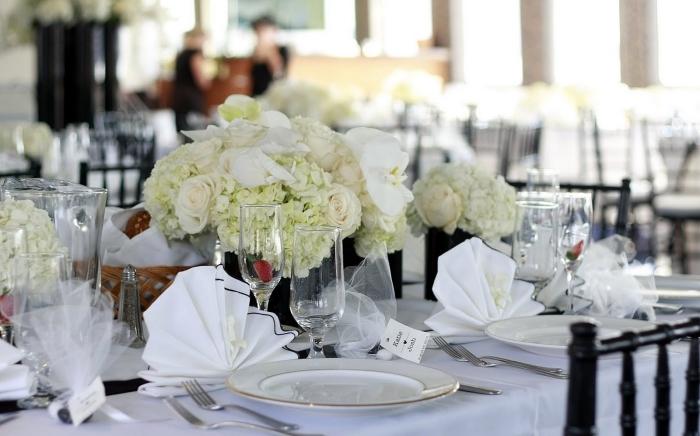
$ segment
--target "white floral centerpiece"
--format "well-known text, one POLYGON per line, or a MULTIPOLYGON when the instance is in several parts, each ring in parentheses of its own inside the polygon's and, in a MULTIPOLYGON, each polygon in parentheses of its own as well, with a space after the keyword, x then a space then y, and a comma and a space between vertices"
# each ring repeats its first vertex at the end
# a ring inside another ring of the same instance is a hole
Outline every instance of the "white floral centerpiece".
MULTIPOLYGON (((385 246, 390 253, 402 248, 406 231, 405 212, 413 194, 403 185, 408 158, 395 137, 377 130, 362 128, 353 129, 346 134, 339 134, 318 121, 300 117, 291 120, 278 111, 262 111, 256 101, 248 97, 236 95, 229 97, 218 111, 228 123, 225 127, 209 126, 206 130, 183 132, 195 142, 183 146, 157 162, 151 176, 144 184, 145 207, 151 215, 155 225, 170 239, 195 239, 215 232, 226 251, 237 251, 239 235, 239 205, 244 204, 278 203, 282 205, 285 256, 291 260, 293 232, 296 225, 333 225, 342 228, 344 236, 353 236, 357 253, 362 257, 385 246)), ((288 261, 285 276, 291 273, 288 261)))
POLYGON ((356 115, 355 102, 359 99, 350 92, 344 92, 337 88, 322 86, 311 82, 294 80, 278 80, 273 83, 258 100, 265 109, 281 111, 290 117, 302 116, 314 119, 328 125, 335 125, 356 115))
POLYGON ((486 240, 491 240, 513 233, 516 212, 515 201, 516 197, 514 188, 507 184, 501 176, 494 177, 479 167, 463 163, 448 163, 433 168, 414 184, 413 191, 415 198, 408 211, 408 219, 413 233, 419 235, 426 232, 428 228, 437 228, 451 235, 458 229, 486 240))

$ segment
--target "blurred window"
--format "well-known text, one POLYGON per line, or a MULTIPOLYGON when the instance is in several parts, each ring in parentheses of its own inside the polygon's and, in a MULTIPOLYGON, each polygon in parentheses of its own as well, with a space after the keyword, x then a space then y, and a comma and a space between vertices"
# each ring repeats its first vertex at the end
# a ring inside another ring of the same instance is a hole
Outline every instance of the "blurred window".
MULTIPOLYGON (((494 0, 490 1, 476 0, 464 0, 459 11, 461 18, 458 22, 462 23, 461 37, 464 80, 471 85, 498 86, 516 86, 522 83, 521 29, 520 22, 520 0, 494 0)), ((458 46, 452 49, 460 50, 458 46)))
POLYGON ((700 57, 696 55, 697 43, 700 39, 700 28, 696 25, 700 15, 700 3, 696 0, 659 0, 657 4, 659 67, 659 79, 664 86, 700 86, 700 57))
POLYGON ((602 85, 620 82, 620 63, 619 0, 565 0, 567 1, 552 1, 553 41, 553 70, 555 82, 561 84, 590 85, 602 85))

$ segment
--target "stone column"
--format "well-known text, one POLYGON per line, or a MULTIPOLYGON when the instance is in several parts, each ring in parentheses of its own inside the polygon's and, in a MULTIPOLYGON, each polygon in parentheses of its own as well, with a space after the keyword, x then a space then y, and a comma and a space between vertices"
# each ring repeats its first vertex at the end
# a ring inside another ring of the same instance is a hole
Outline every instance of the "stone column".
POLYGON ((621 80, 631 87, 643 87, 658 84, 658 69, 657 16, 657 0, 621 0, 619 4, 620 26, 620 46, 621 80))
POLYGON ((522 61, 523 75, 523 84, 527 85, 537 82, 552 83, 553 79, 552 8, 552 0, 520 0, 521 28, 522 61))

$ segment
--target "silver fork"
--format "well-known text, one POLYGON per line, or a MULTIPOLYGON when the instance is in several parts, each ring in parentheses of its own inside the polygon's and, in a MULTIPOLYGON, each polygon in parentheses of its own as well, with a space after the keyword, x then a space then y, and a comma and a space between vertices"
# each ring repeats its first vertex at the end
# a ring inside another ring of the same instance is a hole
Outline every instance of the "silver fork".
POLYGON ((194 415, 188 410, 178 401, 173 397, 164 398, 164 401, 169 407, 173 411, 191 425, 197 428, 207 430, 229 427, 245 428, 250 429, 265 431, 276 434, 281 434, 287 436, 324 436, 317 434, 310 434, 294 433, 266 426, 240 421, 230 420, 213 423, 206 423, 194 415))
POLYGON ((480 367, 491 367, 499 365, 505 365, 535 372, 539 374, 556 378, 563 379, 568 378, 568 374, 561 368, 554 368, 541 366, 495 356, 476 356, 463 346, 450 344, 442 337, 437 336, 433 339, 438 346, 455 360, 466 361, 480 367))
POLYGON ((182 385, 198 406, 206 410, 215 411, 223 410, 227 408, 239 411, 255 418, 261 422, 272 427, 282 430, 295 430, 300 429, 298 425, 277 420, 273 418, 242 406, 233 404, 221 405, 216 402, 203 388, 196 379, 183 381, 182 385))
POLYGON ((487 362, 477 357, 477 356, 465 349, 461 350, 462 352, 458 351, 453 345, 448 343, 443 337, 439 336, 434 336, 433 340, 437 346, 447 354, 456 360, 465 360, 473 364, 473 365, 482 367, 495 366, 487 362))

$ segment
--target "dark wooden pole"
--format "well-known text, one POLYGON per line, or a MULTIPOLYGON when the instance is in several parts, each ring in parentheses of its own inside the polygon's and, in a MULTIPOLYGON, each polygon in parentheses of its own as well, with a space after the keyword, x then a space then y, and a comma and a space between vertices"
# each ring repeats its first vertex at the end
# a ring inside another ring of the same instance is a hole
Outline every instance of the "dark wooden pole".
POLYGON ((698 420, 700 409, 698 401, 699 397, 700 377, 700 359, 699 342, 698 337, 693 337, 690 344, 690 348, 686 378, 687 385, 686 389, 685 412, 686 423, 685 424, 684 436, 698 436, 698 420))
POLYGON ((657 371, 655 379, 656 397, 656 402, 654 414, 656 425, 656 436, 670 436, 670 420, 671 416, 670 405, 670 390, 671 386, 669 374, 669 368, 667 347, 667 343, 660 343, 658 348, 657 371))
POLYGON ((634 371, 634 362, 632 352, 634 351, 628 349, 623 352, 623 357, 622 380, 620 384, 620 391, 622 403, 622 410, 620 418, 620 423, 623 436, 635 436, 636 432, 636 389, 634 371))

